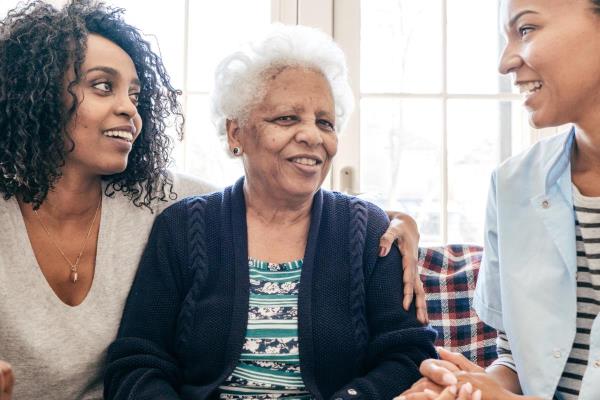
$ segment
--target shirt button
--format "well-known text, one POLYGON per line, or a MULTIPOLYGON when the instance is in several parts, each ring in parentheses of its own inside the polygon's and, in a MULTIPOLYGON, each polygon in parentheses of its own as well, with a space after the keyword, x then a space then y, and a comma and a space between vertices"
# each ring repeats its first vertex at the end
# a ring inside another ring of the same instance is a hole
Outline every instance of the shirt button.
POLYGON ((350 395, 354 396, 358 394, 356 390, 351 388, 347 390, 347 393, 350 395))
POLYGON ((562 355, 560 350, 555 350, 553 353, 554 358, 561 358, 562 355))
POLYGON ((541 204, 544 209, 548 209, 550 206, 550 202, 547 200, 543 200, 541 204))

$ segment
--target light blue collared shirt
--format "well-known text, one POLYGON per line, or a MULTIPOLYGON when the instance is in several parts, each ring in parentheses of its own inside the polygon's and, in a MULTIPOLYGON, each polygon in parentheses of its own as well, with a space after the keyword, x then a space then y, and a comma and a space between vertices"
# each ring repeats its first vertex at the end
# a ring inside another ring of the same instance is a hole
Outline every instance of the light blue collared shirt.
MULTIPOLYGON (((523 393, 551 399, 554 395, 571 349, 576 332, 577 302, 575 216, 572 197, 570 156, 576 132, 572 129, 569 133, 558 135, 538 143, 525 153, 508 160, 495 170, 492 176, 486 213, 485 250, 474 300, 474 308, 482 320, 496 329, 506 331, 523 393)), ((600 317, 596 317, 591 332, 588 365, 582 383, 579 400, 600 400, 600 317)))

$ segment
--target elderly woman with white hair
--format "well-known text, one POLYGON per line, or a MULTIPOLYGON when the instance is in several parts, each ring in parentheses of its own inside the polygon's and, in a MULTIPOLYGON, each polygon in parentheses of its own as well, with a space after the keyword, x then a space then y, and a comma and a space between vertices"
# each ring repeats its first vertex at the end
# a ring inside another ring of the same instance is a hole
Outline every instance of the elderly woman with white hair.
POLYGON ((385 257, 379 257, 378 240, 389 224, 385 213, 367 201, 320 189, 337 149, 337 131, 343 126, 353 105, 343 54, 328 36, 310 28, 277 26, 265 39, 227 57, 218 68, 212 106, 217 127, 226 137, 231 153, 243 161, 246 176, 220 193, 188 198, 168 208, 157 218, 127 303, 118 337, 109 350, 105 386, 106 399, 388 399, 410 387, 419 377, 420 361, 435 356, 434 332, 417 321, 414 304, 407 312, 403 307, 400 253, 396 247, 385 257))

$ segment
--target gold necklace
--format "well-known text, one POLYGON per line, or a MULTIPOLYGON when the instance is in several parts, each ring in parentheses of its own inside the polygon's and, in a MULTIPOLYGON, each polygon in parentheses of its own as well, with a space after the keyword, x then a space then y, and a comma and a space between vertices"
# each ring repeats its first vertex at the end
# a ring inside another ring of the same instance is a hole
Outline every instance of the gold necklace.
POLYGON ((68 264, 70 268, 70 280, 75 284, 78 280, 78 272, 79 264, 89 238, 100 208, 102 201, 102 196, 101 196, 93 218, 91 223, 89 227, 81 249, 76 259, 75 263, 71 263, 71 262, 60 247, 58 245, 43 222, 36 209, 33 210, 40 224, 46 233, 52 243, 64 259, 68 264))

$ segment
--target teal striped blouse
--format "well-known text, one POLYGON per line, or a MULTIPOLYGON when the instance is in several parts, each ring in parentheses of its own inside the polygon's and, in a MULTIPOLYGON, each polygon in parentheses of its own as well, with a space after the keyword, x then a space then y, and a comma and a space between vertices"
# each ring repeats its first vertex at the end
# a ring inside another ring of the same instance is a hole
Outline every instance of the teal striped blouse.
POLYGON ((238 364, 231 375, 219 388, 220 399, 292 399, 307 400, 312 398, 305 388, 300 369, 298 342, 298 293, 302 264, 302 260, 293 261, 279 264, 274 264, 249 258, 250 286, 249 314, 246 338, 238 364))

